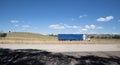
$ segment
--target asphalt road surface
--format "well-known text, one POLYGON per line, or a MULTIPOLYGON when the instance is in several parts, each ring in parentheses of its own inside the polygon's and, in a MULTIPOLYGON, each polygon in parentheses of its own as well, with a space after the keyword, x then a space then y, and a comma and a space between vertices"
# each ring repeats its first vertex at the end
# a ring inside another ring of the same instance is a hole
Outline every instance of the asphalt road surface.
POLYGON ((105 51, 120 51, 120 44, 0 44, 0 48, 4 48, 17 49, 37 49, 44 50, 52 52, 90 52, 93 51, 91 52, 102 51, 100 52, 105 51))

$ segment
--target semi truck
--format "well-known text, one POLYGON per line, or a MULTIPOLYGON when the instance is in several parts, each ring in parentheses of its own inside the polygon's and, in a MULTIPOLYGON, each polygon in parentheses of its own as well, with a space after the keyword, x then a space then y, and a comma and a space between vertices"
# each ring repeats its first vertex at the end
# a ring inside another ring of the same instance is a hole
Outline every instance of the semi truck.
POLYGON ((84 34, 58 34, 58 40, 62 41, 71 40, 69 41, 78 40, 76 41, 81 40, 86 40, 87 39, 88 40, 87 36, 84 34))

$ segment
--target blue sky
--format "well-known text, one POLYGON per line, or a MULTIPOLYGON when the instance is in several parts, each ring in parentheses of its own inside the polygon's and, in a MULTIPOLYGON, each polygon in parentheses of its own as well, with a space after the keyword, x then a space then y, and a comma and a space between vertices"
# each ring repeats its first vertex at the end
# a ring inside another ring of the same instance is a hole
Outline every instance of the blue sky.
POLYGON ((96 33, 99 34, 120 34, 120 12, 120 0, 0 0, 0 31, 2 32, 6 32, 10 31, 15 32, 29 32, 45 34, 58 34, 62 33, 69 34, 79 34, 83 33, 92 34, 96 33))

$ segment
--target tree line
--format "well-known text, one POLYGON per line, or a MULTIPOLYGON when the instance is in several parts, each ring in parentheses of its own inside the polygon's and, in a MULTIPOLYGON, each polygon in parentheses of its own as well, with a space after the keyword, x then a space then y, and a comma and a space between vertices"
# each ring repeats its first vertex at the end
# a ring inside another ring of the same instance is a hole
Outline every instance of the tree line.
POLYGON ((98 34, 100 35, 94 34, 90 34, 92 35, 88 35, 88 37, 92 38, 105 39, 120 39, 120 35, 118 34, 113 34, 115 35, 111 34, 98 34))
POLYGON ((0 33, 0 37, 6 37, 7 35, 7 33, 0 33))

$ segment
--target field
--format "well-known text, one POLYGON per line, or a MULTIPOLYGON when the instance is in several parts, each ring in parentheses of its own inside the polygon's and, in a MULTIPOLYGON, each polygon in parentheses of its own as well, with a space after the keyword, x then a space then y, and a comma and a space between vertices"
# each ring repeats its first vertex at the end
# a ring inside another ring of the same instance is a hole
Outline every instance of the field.
POLYGON ((39 34, 24 32, 10 32, 12 33, 7 33, 7 36, 5 37, 0 37, 0 43, 3 44, 9 44, 7 43, 11 44, 10 43, 25 44, 37 44, 35 43, 40 44, 119 44, 120 43, 120 39, 96 39, 94 38, 90 40, 92 41, 59 41, 56 36, 52 36, 39 34))
POLYGON ((59 41, 56 36, 52 36, 39 34, 30 33, 22 32, 15 32, 11 33, 8 33, 6 37, 1 37, 0 40, 0 61, 2 65, 120 65, 120 40, 118 39, 91 39, 91 41, 59 41))

